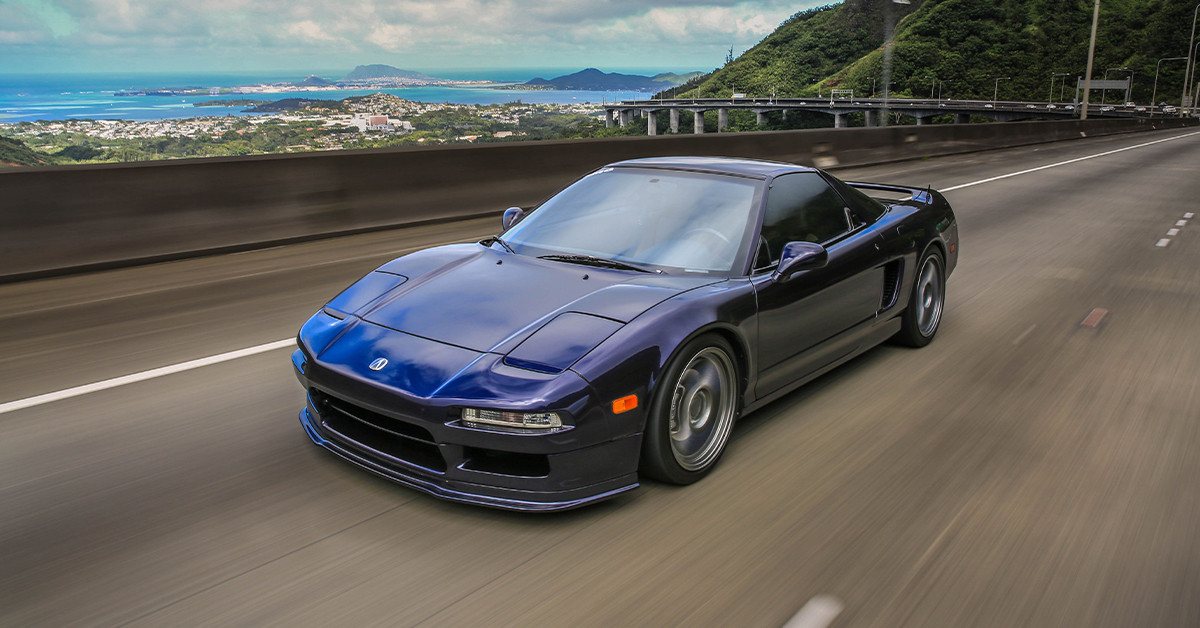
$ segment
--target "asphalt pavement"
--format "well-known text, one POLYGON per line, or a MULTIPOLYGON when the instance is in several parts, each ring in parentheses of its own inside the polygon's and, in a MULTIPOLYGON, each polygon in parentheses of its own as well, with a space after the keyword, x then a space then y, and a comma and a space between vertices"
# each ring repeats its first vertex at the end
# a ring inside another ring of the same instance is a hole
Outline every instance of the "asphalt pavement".
MULTIPOLYGON (((312 445, 295 418, 304 398, 284 348, 0 413, 0 626, 782 626, 808 604, 797 624, 840 627, 973 626, 1198 626, 1200 618, 1200 217, 1200 159, 1200 133, 1175 129, 837 171, 845 179, 947 188, 959 220, 962 252, 937 340, 919 351, 885 344, 742 420, 718 469, 689 488, 653 483, 603 504, 565 513, 532 516, 445 503, 359 471, 312 445), (954 189, 958 186, 1053 164, 1061 165, 954 189)), ((499 218, 407 228, 243 253, 0 286, 0 409, 5 403, 293 337, 301 323, 327 299, 377 265, 404 252, 493 234, 499 218)))

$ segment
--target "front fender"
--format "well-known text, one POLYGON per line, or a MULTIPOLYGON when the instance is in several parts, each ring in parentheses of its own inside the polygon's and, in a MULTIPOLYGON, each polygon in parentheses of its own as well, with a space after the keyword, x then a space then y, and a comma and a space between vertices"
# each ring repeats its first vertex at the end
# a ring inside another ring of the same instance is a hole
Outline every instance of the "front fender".
POLYGON ((614 438, 641 432, 662 374, 679 347, 697 334, 713 330, 725 335, 741 355, 737 356, 744 391, 753 391, 753 381, 757 372, 755 359, 757 334, 756 319, 757 301, 749 279, 739 278, 708 285, 676 296, 657 305, 628 323, 576 363, 571 369, 592 384, 606 405, 614 438), (612 412, 611 401, 633 394, 639 399, 637 409, 617 414, 612 412))

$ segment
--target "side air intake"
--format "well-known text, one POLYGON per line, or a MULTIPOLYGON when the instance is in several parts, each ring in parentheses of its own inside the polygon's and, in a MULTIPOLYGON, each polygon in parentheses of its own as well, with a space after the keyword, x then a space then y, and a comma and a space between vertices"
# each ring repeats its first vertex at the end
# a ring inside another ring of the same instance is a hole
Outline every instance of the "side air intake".
POLYGON ((886 310, 895 304, 900 288, 902 260, 895 260, 885 265, 884 270, 884 283, 880 311, 886 310))

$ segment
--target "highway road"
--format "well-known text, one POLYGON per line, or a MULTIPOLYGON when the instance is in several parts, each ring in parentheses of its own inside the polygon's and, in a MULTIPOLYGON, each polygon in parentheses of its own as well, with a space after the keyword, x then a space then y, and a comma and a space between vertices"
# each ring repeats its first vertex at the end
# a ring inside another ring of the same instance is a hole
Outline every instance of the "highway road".
POLYGON ((1198 626, 1200 616, 1200 223, 1183 215, 1200 212, 1200 133, 1176 129, 838 171, 840 177, 943 188, 957 211, 963 244, 939 338, 924 350, 882 346, 743 420, 719 468, 702 483, 683 488, 653 483, 606 503, 566 513, 530 516, 445 503, 361 472, 312 445, 296 420, 303 398, 284 347, 21 408, 11 402, 289 338, 323 301, 378 264, 408 250, 491 235, 500 219, 421 226, 251 252, 0 286, 0 626, 782 626, 803 609, 794 625, 849 627, 964 626, 1198 626))

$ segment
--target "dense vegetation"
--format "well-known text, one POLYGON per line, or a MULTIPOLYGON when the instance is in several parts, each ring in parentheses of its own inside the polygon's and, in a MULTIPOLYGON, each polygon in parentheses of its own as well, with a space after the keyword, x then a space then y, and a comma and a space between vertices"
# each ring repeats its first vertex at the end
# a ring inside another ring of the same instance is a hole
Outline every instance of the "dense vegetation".
MULTIPOLYGON (((890 0, 849 0, 842 4, 797 13, 756 46, 717 71, 684 95, 725 96, 735 91, 757 96, 808 96, 835 88, 850 89, 864 96, 880 88, 884 13, 889 4, 897 10, 891 90, 898 95, 928 97, 935 80, 945 81, 943 95, 959 98, 992 98, 998 76, 1010 78, 1000 82, 1000 99, 1048 99, 1052 73, 1066 73, 1068 100, 1076 76, 1084 75, 1093 4, 1088 0, 914 0, 911 5, 893 5, 890 0)), ((1161 58, 1186 56, 1194 5, 1162 0, 1105 0, 1101 6, 1093 79, 1103 78, 1106 69, 1128 67, 1134 74, 1134 100, 1147 103, 1152 95, 1156 62, 1161 58)), ((1178 103, 1183 84, 1184 62, 1163 62, 1158 82, 1157 100, 1178 103)), ((1129 71, 1113 70, 1109 79, 1129 77, 1129 71)), ((1061 76, 1055 78, 1054 99, 1059 99, 1061 76)))
POLYGON ((31 149, 23 142, 15 138, 0 136, 0 167, 7 166, 26 166, 51 165, 57 162, 51 155, 31 149))

